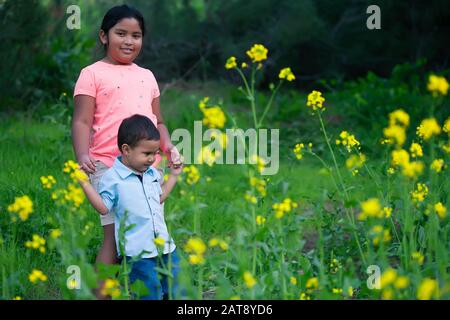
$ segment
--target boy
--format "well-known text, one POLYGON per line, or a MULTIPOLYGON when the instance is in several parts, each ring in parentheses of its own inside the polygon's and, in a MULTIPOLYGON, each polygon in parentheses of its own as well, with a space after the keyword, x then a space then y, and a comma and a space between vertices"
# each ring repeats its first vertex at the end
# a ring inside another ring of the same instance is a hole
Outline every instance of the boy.
POLYGON ((151 166, 160 150, 160 136, 157 129, 149 118, 136 114, 122 121, 118 133, 118 145, 122 155, 117 157, 112 167, 106 171, 99 184, 98 193, 88 181, 79 182, 91 204, 100 214, 104 215, 111 211, 115 213, 115 236, 117 250, 120 254, 119 235, 120 222, 124 221, 124 229, 134 224, 132 228, 125 233, 124 255, 127 260, 138 257, 137 261, 133 262, 130 278, 131 284, 136 280, 142 280, 150 292, 141 299, 160 299, 169 297, 169 289, 167 275, 160 281, 156 270, 158 255, 158 250, 155 239, 162 251, 162 258, 164 265, 168 266, 170 261, 173 280, 170 294, 174 297, 177 286, 176 282, 179 269, 179 259, 176 252, 176 247, 168 232, 164 219, 162 208, 162 204, 174 187, 178 176, 182 171, 182 167, 172 167, 167 181, 164 184, 160 172, 151 166))

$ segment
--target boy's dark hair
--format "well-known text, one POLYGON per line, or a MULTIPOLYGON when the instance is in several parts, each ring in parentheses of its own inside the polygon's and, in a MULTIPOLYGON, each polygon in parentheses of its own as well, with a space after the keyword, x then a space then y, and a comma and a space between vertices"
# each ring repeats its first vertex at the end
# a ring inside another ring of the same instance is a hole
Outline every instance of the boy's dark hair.
POLYGON ((160 135, 158 130, 153 123, 148 117, 142 115, 136 114, 132 116, 123 120, 119 128, 117 137, 119 150, 122 151, 121 147, 123 144, 127 144, 131 147, 135 147, 141 139, 158 141, 160 139, 160 135))
MULTIPOLYGON (((121 20, 125 18, 135 18, 138 22, 142 32, 142 36, 146 35, 145 34, 145 24, 143 16, 138 10, 133 7, 123 4, 125 5, 116 6, 108 10, 103 19, 100 29, 104 31, 107 36, 109 31, 109 30, 121 20)), ((107 48, 107 45, 104 45, 105 52, 107 48)))

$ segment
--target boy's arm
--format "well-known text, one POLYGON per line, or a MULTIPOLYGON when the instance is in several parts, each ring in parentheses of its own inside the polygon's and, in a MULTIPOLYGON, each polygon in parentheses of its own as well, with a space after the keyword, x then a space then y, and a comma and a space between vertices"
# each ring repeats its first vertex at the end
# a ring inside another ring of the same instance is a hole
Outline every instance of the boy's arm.
POLYGON ((100 214, 105 215, 109 212, 108 208, 105 205, 101 197, 94 188, 88 181, 79 181, 80 185, 82 188, 86 196, 91 204, 100 214))
POLYGON ((160 197, 160 203, 163 203, 168 196, 171 192, 176 184, 178 176, 171 173, 170 173, 168 177, 168 180, 163 183, 161 187, 162 191, 162 193, 160 197))

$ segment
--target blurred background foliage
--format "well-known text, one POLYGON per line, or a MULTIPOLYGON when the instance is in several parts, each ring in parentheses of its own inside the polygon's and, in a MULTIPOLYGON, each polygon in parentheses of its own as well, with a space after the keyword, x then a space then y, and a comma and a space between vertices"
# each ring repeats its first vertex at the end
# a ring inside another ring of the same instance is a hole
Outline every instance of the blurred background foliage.
MULTIPOLYGON (((271 79, 276 79, 280 68, 290 66, 296 75, 295 89, 306 91, 314 87, 324 90, 358 90, 353 107, 384 97, 386 85, 384 78, 390 78, 390 85, 397 84, 404 89, 397 92, 406 96, 413 91, 426 92, 423 83, 428 71, 434 71, 448 76, 450 49, 447 38, 450 33, 450 7, 446 0, 424 1, 396 1, 382 0, 375 2, 381 9, 381 30, 368 30, 366 26, 368 15, 365 9, 374 2, 361 0, 260 0, 256 1, 240 0, 136 0, 125 2, 138 8, 144 15, 148 31, 144 40, 144 47, 137 64, 152 69, 161 85, 180 82, 194 83, 226 80, 232 83, 238 83, 237 73, 225 71, 224 62, 229 56, 235 55, 239 61, 246 60, 245 52, 253 43, 263 43, 269 50, 269 59, 264 65, 265 78, 259 82, 260 89, 267 89, 271 79), (381 92, 371 92, 380 88, 381 92)), ((0 0, 0 34, 2 46, 0 50, 0 111, 28 110, 31 116, 38 110, 58 100, 65 91, 70 98, 76 80, 81 68, 102 58, 103 54, 97 36, 102 17, 109 8, 124 2, 105 0, 70 1, 66 0, 0 0), (71 3, 81 7, 81 30, 69 30, 65 24, 70 15, 65 11, 71 3)), ((345 96, 355 96, 356 91, 345 96)))

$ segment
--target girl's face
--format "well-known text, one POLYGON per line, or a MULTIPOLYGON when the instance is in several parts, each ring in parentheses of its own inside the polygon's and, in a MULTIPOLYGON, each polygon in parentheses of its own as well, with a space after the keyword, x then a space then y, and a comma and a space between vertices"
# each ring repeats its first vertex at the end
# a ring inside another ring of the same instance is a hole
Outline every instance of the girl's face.
POLYGON ((133 62, 139 54, 142 47, 142 31, 137 20, 134 18, 123 18, 109 30, 107 36, 102 29, 100 32, 100 39, 103 44, 107 44, 107 57, 111 63, 120 64, 129 64, 133 62))

